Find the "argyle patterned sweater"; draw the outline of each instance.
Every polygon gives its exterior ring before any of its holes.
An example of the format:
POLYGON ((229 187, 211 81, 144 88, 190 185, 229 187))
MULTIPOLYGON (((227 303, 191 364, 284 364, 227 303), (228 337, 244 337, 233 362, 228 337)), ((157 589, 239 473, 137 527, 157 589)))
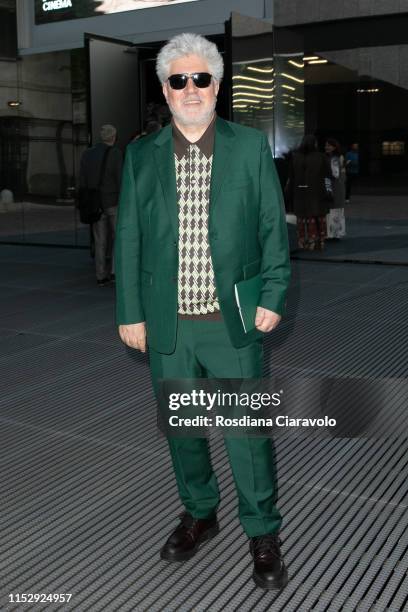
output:
POLYGON ((198 142, 192 143, 186 140, 173 123, 173 132, 175 140, 175 161, 178 207, 179 237, 178 303, 178 313, 185 315, 201 315, 218 312, 220 309, 217 297, 208 238, 208 222, 212 160, 213 156, 214 123, 213 121, 198 142))

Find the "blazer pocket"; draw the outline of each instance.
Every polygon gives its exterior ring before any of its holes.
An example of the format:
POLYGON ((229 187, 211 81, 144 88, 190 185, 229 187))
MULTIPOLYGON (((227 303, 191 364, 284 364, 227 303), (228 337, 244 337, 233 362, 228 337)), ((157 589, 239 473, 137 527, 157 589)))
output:
POLYGON ((228 191, 237 190, 242 190, 246 189, 252 184, 248 181, 238 181, 236 182, 229 182, 224 185, 224 189, 228 191))
POLYGON ((242 271, 243 269, 244 280, 246 280, 255 276, 260 272, 261 264, 261 259, 258 259, 244 266, 243 265, 242 271))
POLYGON ((141 283, 145 286, 152 286, 152 275, 151 273, 144 270, 142 270, 141 275, 141 283))

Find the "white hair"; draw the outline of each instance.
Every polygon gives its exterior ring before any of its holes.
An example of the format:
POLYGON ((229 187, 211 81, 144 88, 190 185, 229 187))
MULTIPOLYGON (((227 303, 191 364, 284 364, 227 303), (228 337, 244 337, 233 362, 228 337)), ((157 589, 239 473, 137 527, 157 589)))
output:
POLYGON ((100 137, 103 143, 109 143, 115 140, 117 132, 116 128, 112 125, 110 124, 106 124, 101 127, 100 133, 100 137))
POLYGON ((175 60, 190 55, 195 55, 203 59, 207 62, 209 71, 217 81, 221 81, 223 74, 223 59, 216 45, 204 37, 194 33, 182 33, 171 38, 162 48, 157 56, 156 67, 156 73, 161 83, 164 83, 170 75, 170 64, 175 60))

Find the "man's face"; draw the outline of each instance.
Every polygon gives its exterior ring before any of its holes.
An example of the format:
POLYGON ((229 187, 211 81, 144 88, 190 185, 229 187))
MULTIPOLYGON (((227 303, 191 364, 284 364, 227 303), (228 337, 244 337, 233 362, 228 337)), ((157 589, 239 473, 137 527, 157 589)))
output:
MULTIPOLYGON (((190 77, 184 89, 178 90, 173 90, 167 80, 163 85, 163 93, 173 116, 180 124, 189 127, 199 126, 204 125, 211 120, 216 104, 216 99, 219 88, 219 84, 213 77, 210 84, 207 88, 197 88, 190 77)), ((170 65, 170 69, 169 76, 175 74, 203 72, 210 72, 207 63, 204 59, 194 55, 188 55, 173 61, 170 65)))

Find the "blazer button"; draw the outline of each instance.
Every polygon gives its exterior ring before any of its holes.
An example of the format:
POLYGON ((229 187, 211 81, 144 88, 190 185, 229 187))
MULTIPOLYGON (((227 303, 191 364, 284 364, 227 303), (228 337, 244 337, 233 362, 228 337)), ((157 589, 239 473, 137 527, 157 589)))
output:
POLYGON ((173 282, 177 282, 177 276, 173 276, 172 279, 173 282))

